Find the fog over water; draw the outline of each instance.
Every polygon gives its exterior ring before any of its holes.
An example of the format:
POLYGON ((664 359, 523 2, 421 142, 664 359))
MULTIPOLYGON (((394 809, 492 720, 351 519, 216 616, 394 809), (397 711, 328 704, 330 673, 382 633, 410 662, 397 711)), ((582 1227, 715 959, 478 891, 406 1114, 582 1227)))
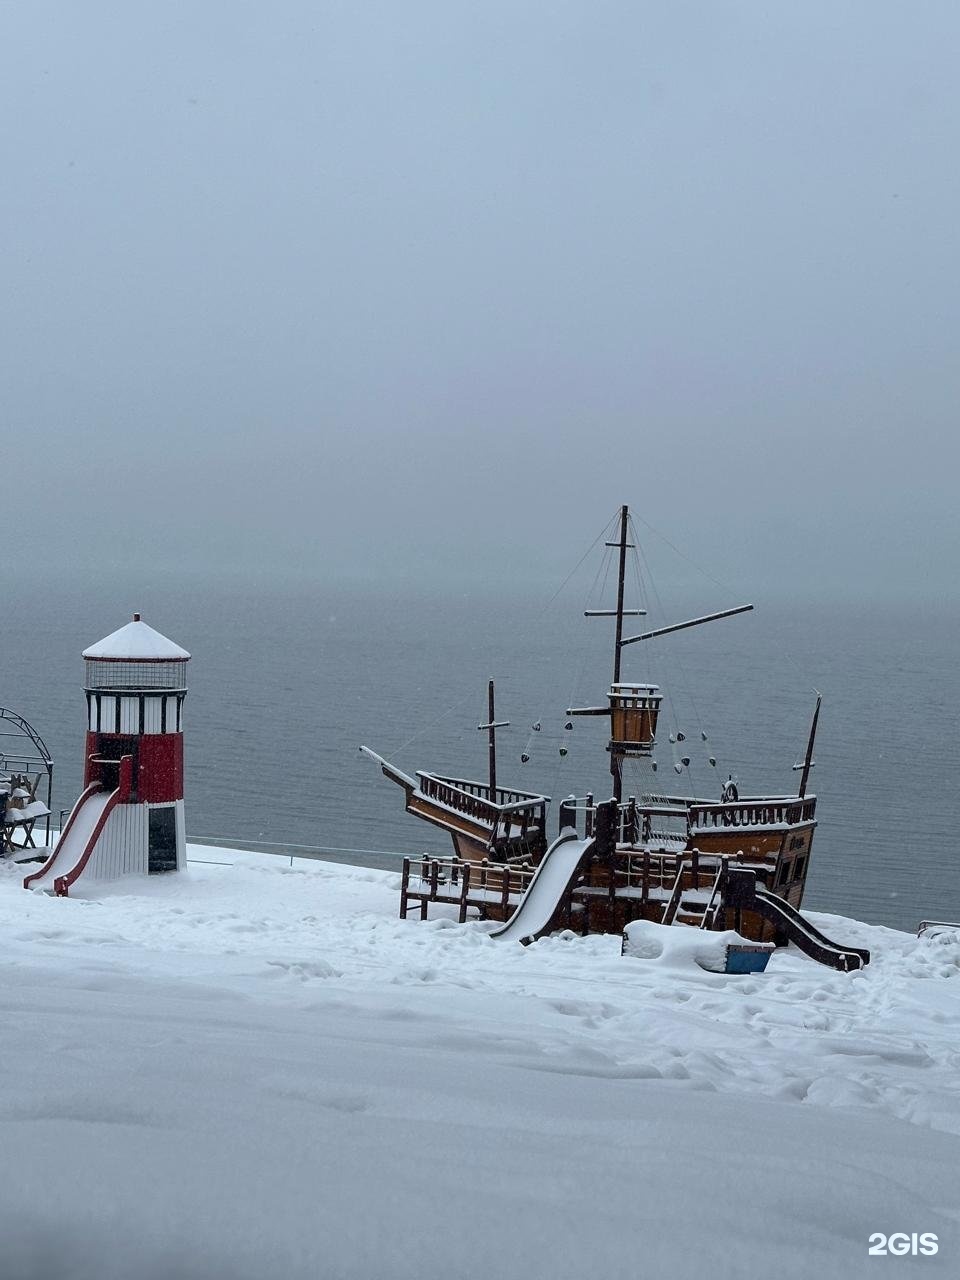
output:
MULTIPOLYGON (((432 839, 399 814, 399 796, 354 754, 359 740, 398 754, 403 767, 483 768, 474 724, 488 674, 498 676, 517 760, 528 721, 562 711, 582 668, 584 700, 604 695, 610 639, 582 629, 583 583, 544 615, 543 605, 621 502, 629 501, 651 546, 684 551, 653 566, 670 608, 699 611, 755 599, 759 613, 676 639, 688 697, 747 787, 791 788, 816 686, 826 694, 816 784, 822 799, 810 901, 906 926, 955 889, 947 837, 956 769, 957 468, 960 195, 956 4, 933 0, 919 8, 883 0, 779 6, 756 3, 315 3, 36 3, 0 15, 0 238, 0 426, 4 447, 0 703, 28 714, 56 747, 59 804, 73 801, 80 775, 79 651, 137 610, 193 652, 188 743, 190 826, 197 833, 388 848, 432 839)), ((578 729, 578 774, 568 787, 549 749, 533 753, 528 776, 552 793, 604 784, 603 750, 578 729)))
POLYGON ((960 10, 939 0, 914 8, 882 0, 778 6, 755 3, 315 3, 39 3, 7 7, 0 23, 2 293, 0 375, 7 453, 6 518, 31 544, 2 571, 20 581, 68 570, 94 579, 121 570, 301 576, 326 582, 428 581, 439 589, 535 579, 575 557, 614 503, 628 499, 703 561, 728 562, 752 592, 921 597, 952 590, 957 571, 955 407, 958 401, 958 94, 955 71, 960 10))

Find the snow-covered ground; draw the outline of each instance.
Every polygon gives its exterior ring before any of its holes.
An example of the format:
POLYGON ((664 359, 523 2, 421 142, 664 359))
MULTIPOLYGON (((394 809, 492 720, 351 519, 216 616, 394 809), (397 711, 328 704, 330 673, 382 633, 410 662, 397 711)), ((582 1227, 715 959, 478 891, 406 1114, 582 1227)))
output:
POLYGON ((812 917, 831 937, 872 949, 874 962, 862 973, 838 975, 791 951, 776 953, 763 975, 731 976, 699 969, 676 928, 658 958, 621 958, 619 938, 556 936, 528 948, 492 940, 485 925, 397 920, 398 876, 384 872, 193 847, 187 874, 97 887, 97 893, 60 900, 21 890, 22 868, 0 865, 0 1274, 4 1280, 190 1280, 523 1278, 821 1277, 960 1273, 960 939, 926 941, 832 916, 812 917), (868 1238, 874 1232, 936 1233, 936 1256, 869 1257, 868 1238))

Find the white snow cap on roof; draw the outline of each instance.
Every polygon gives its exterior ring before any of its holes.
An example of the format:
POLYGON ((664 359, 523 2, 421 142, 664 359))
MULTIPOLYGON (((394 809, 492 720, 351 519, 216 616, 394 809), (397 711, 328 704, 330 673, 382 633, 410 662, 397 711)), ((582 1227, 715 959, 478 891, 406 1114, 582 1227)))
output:
POLYGON ((159 661, 182 661, 190 658, 190 653, 142 621, 139 614, 135 614, 132 621, 83 651, 84 659, 159 661))

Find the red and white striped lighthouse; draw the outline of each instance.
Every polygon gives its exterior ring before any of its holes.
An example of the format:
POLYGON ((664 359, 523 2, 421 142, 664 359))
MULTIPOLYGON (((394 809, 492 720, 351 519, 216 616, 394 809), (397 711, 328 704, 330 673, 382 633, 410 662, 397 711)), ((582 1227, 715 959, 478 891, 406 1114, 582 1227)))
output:
POLYGON ((86 880, 109 880, 130 873, 152 874, 185 868, 183 713, 188 652, 146 624, 136 613, 131 622, 84 651, 87 716, 84 789, 46 866, 24 880, 24 886, 65 895, 81 875, 86 880))

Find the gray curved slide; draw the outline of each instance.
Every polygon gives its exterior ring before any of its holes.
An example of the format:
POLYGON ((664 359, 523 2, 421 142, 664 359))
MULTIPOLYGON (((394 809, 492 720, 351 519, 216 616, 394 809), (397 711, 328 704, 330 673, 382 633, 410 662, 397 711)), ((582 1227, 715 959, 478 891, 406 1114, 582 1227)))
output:
POLYGON ((489 936, 510 941, 524 942, 533 940, 547 929, 566 890, 583 860, 594 844, 593 838, 581 839, 574 830, 568 829, 562 832, 545 853, 522 899, 510 919, 489 936))
POLYGON ((64 830, 51 856, 38 873, 26 878, 24 886, 39 891, 53 891, 55 879, 71 872, 87 852, 91 841, 95 835, 102 816, 116 793, 108 790, 96 790, 82 798, 69 824, 64 830))

